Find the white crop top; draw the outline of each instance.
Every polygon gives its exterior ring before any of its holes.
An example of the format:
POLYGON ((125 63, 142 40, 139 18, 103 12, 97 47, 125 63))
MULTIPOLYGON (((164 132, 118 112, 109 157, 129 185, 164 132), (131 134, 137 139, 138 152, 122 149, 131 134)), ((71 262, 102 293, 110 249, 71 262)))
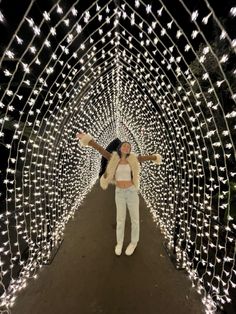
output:
POLYGON ((116 170, 115 179, 118 181, 131 181, 131 172, 130 165, 128 164, 119 164, 116 170))

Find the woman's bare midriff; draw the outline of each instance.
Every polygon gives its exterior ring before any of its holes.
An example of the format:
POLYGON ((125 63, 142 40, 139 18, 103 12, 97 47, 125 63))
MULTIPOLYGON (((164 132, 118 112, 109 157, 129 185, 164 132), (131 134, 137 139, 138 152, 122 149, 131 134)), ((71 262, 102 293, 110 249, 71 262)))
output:
POLYGON ((133 184, 133 182, 131 181, 116 181, 116 186, 120 188, 128 188, 132 186, 133 184))
MULTIPOLYGON (((133 185, 134 185, 132 181, 116 181, 116 186, 120 188, 128 188, 132 186, 133 185)), ((122 160, 118 163, 121 164, 125 164, 129 163, 126 161, 122 161, 122 160)))

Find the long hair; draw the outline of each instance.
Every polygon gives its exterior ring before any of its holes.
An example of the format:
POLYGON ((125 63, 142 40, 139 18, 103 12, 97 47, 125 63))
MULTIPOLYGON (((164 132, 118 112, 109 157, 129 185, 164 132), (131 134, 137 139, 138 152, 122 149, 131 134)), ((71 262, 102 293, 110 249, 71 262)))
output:
MULTIPOLYGON (((131 148, 131 144, 127 141, 123 141, 125 142, 121 142, 117 148, 117 152, 120 158, 121 158, 121 151, 120 151, 122 144, 127 143, 130 145, 130 149, 131 148)), ((126 158, 131 154, 129 153, 130 154, 126 154, 126 158)))

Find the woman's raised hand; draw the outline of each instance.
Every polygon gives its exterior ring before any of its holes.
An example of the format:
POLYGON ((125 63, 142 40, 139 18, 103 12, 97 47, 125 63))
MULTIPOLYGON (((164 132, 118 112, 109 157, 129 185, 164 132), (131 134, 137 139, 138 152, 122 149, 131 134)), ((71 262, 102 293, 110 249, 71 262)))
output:
POLYGON ((93 139, 91 135, 90 134, 81 132, 77 132, 76 135, 76 139, 79 139, 80 145, 83 146, 90 146, 90 144, 89 144, 92 139, 93 139))
POLYGON ((81 133, 77 132, 76 134, 76 138, 79 139, 83 139, 84 136, 86 136, 86 133, 81 133))

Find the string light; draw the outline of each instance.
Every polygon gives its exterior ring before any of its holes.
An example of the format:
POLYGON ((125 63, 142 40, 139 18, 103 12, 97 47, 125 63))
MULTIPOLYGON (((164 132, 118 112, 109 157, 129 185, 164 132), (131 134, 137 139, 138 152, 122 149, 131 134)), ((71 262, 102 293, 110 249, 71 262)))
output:
MULTIPOLYGON (((82 13, 79 1, 74 1, 73 6, 67 10, 60 1, 49 10, 39 14, 42 21, 36 20, 30 10, 23 18, 0 60, 1 70, 6 82, 1 91, 0 106, 3 113, 0 120, 0 138, 4 140, 1 145, 7 156, 5 172, 1 183, 5 185, 5 211, 0 217, 4 226, 1 231, 0 263, 4 292, 0 299, 1 307, 7 309, 13 306, 18 291, 26 287, 28 277, 38 278, 36 272, 50 257, 51 252, 58 244, 63 235, 66 224, 74 215, 97 180, 100 168, 100 156, 92 148, 81 148, 74 136, 77 131, 89 132, 104 148, 116 138, 129 141, 137 154, 152 154, 158 151, 163 157, 163 164, 158 168, 150 163, 143 163, 141 177, 141 193, 155 222, 160 228, 169 248, 175 247, 177 261, 180 267, 186 268, 193 285, 200 294, 207 313, 214 313, 218 306, 230 302, 229 287, 236 287, 235 254, 235 219, 229 207, 231 190, 229 182, 235 182, 236 173, 230 168, 230 163, 235 163, 235 149, 230 126, 236 115, 235 108, 225 112, 219 91, 227 90, 234 104, 236 92, 224 70, 235 52, 235 40, 231 39, 207 1, 205 1, 208 12, 203 15, 199 9, 191 11, 183 1, 179 1, 183 11, 189 16, 188 34, 181 27, 163 2, 159 1, 160 7, 135 0, 133 4, 124 0, 119 6, 110 0, 105 5, 95 2, 82 13), (228 52, 217 56, 201 29, 208 28, 210 19, 215 22, 220 34, 219 40, 228 46, 228 52), (215 82, 207 69, 207 58, 212 59, 219 74, 215 82), (193 57, 202 73, 198 79, 192 68, 189 55, 193 57), (204 45, 199 55, 194 48, 199 39, 204 45), (13 274, 18 264, 22 267, 16 280, 13 274), (5 60, 15 60, 16 66, 11 68, 5 60), (29 251, 28 258, 24 258, 24 249, 29 251), (20 80, 16 89, 14 84, 16 78, 20 80), (48 34, 43 27, 47 24, 48 34), (63 38, 61 32, 62 27, 65 33, 63 38), (24 29, 30 30, 25 36, 24 29), (9 124, 12 130, 9 136, 9 124), (201 86, 201 79, 206 87, 201 86), (221 224, 223 214, 225 221, 221 224)), ((229 9, 229 17, 235 18, 235 7, 229 9)), ((0 11, 0 22, 6 21, 0 11)))

